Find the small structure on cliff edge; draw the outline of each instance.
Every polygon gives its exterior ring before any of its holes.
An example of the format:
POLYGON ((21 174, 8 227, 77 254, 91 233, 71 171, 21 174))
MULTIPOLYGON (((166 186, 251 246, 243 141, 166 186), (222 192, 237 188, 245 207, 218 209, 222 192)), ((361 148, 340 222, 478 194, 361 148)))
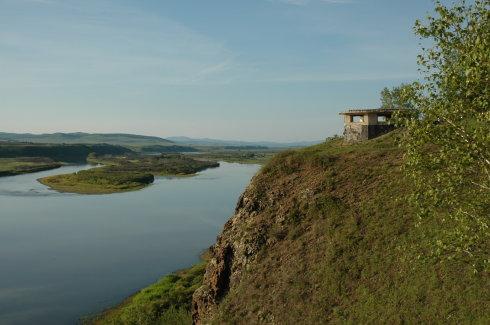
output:
POLYGON ((339 114, 344 116, 344 139, 350 142, 354 142, 371 139, 392 131, 395 127, 389 123, 389 121, 396 109, 350 109, 339 114))

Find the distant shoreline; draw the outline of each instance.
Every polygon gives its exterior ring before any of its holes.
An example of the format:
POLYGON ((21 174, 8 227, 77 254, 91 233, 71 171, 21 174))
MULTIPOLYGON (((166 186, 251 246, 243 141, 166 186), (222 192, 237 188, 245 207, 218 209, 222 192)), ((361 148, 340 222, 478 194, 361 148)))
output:
POLYGON ((59 168, 63 166, 62 163, 51 161, 53 160, 38 158, 0 158, 0 177, 5 177, 14 176, 45 171, 59 168))

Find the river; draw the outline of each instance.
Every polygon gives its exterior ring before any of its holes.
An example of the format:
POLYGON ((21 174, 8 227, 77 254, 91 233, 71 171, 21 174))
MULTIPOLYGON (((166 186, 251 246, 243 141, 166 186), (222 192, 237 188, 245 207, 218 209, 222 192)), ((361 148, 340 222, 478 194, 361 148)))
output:
POLYGON ((139 191, 107 195, 79 195, 54 192, 35 180, 42 177, 85 169, 90 166, 68 166, 45 172, 0 178, 0 324, 74 324, 83 316, 95 313, 114 305, 168 273, 187 267, 198 261, 199 254, 213 243, 224 224, 233 212, 237 199, 259 167, 255 165, 221 163, 221 167, 207 170, 189 178, 156 178, 154 185, 139 191))

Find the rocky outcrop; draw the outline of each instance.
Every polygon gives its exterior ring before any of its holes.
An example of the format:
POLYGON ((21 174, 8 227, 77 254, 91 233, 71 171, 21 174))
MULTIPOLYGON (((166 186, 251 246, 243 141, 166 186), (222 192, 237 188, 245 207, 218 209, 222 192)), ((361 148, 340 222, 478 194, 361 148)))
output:
POLYGON ((227 293, 230 288, 230 284, 238 280, 242 271, 265 243, 265 239, 261 232, 261 228, 247 227, 247 222, 249 225, 258 221, 253 218, 264 208, 262 204, 253 182, 240 198, 236 208, 234 216, 225 224, 223 232, 218 238, 216 243, 211 249, 211 259, 208 265, 204 280, 204 285, 194 293, 193 302, 193 319, 195 324, 203 324, 212 314, 216 306, 227 293))
POLYGON ((206 285, 200 288, 195 292, 193 302, 193 317, 194 323, 199 324, 203 318, 207 318, 214 307, 227 292, 229 290, 231 273, 233 258, 233 249, 229 244, 224 247, 216 247, 215 251, 213 251, 213 259, 208 266, 208 270, 206 274, 206 285))
POLYGON ((211 258, 208 264, 202 287, 195 292, 193 298, 193 318, 194 324, 205 324, 213 317, 217 307, 230 289, 236 288, 241 282, 243 273, 251 268, 259 253, 268 247, 273 245, 278 241, 277 236, 271 236, 271 229, 283 229, 288 227, 287 222, 288 217, 297 205, 296 197, 301 198, 312 196, 315 192, 312 188, 317 188, 319 184, 315 181, 311 183, 312 178, 307 177, 303 178, 294 173, 274 179, 268 173, 262 172, 253 179, 250 185, 239 199, 233 216, 225 225, 223 230, 216 243, 211 249, 211 258))

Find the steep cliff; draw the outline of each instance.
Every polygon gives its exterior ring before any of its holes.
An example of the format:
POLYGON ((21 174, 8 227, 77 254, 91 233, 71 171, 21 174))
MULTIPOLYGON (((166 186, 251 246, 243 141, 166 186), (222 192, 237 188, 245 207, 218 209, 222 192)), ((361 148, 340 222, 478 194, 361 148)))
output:
POLYGON ((473 274, 469 265, 451 261, 436 262, 417 258, 423 233, 417 228, 409 206, 403 198, 409 189, 400 169, 402 154, 393 142, 396 132, 380 138, 356 145, 344 145, 340 139, 302 150, 286 152, 276 157, 256 176, 239 201, 234 215, 227 223, 212 249, 203 284, 193 295, 193 318, 195 323, 242 324, 266 323, 271 324, 308 324, 349 322, 360 323, 476 322, 489 320, 488 305, 488 277, 482 274, 473 274))

